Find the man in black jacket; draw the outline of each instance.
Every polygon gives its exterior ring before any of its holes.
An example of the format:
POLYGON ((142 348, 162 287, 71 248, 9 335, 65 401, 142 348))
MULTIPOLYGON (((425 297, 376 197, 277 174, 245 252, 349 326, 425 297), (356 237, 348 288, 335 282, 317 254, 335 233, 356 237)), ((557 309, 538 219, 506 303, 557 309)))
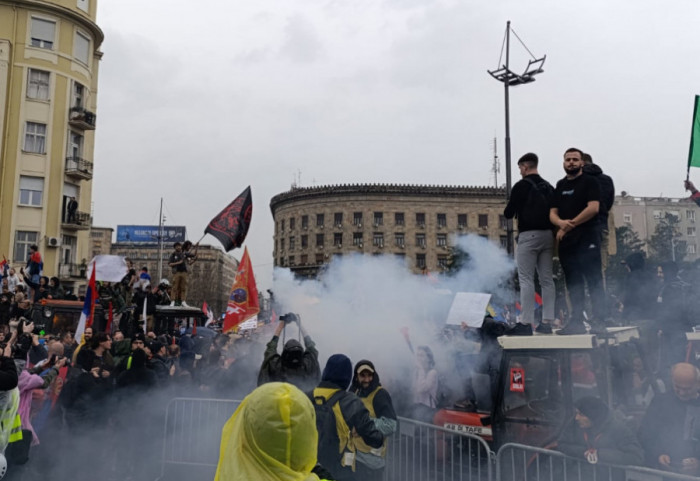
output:
POLYGON ((583 173, 593 177, 598 181, 600 192, 600 202, 598 216, 598 225, 600 230, 601 260, 601 264, 603 276, 603 284, 605 287, 605 273, 607 269, 609 255, 617 253, 615 243, 613 243, 614 252, 609 249, 610 228, 614 232, 615 227, 614 220, 610 215, 615 199, 615 189, 613 179, 605 174, 599 166, 593 163, 592 155, 584 153, 582 157, 584 162, 583 173))
POLYGON ((549 211, 554 188, 538 174, 538 156, 533 153, 527 153, 518 160, 518 165, 522 179, 513 186, 510 199, 504 211, 504 216, 509 219, 514 217, 518 218, 518 231, 516 257, 520 290, 520 299, 522 311, 521 321, 507 334, 514 335, 531 335, 535 306, 535 273, 537 272, 542 291, 542 300, 543 306, 542 323, 536 327, 536 332, 548 334, 552 332, 551 326, 555 313, 555 288, 553 278, 553 250, 554 244, 553 227, 549 218, 549 211))
POLYGON ((328 360, 322 375, 322 382, 312 391, 311 398, 317 413, 317 428, 319 433, 318 462, 331 472, 337 481, 352 481, 360 478, 355 478, 355 465, 356 449, 354 440, 355 434, 368 446, 375 449, 383 447, 384 435, 376 427, 363 403, 356 395, 346 391, 350 385, 353 375, 351 360, 343 354, 334 354, 328 360))

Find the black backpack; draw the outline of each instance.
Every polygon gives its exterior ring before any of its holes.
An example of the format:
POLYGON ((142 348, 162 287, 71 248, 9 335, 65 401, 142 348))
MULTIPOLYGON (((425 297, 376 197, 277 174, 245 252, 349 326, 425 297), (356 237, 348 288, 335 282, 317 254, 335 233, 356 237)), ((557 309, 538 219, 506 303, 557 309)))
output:
POLYGON ((550 183, 543 179, 537 182, 526 176, 523 180, 531 185, 526 204, 526 208, 522 210, 518 218, 519 223, 527 223, 528 225, 543 226, 548 225, 552 227, 549 221, 549 215, 552 201, 554 194, 554 189, 550 183))
POLYGON ((310 395, 316 414, 316 423, 318 434, 318 461, 327 468, 331 468, 337 465, 340 461, 342 453, 339 453, 339 440, 333 406, 347 393, 341 389, 335 393, 327 400, 321 396, 314 396, 313 390, 310 395))

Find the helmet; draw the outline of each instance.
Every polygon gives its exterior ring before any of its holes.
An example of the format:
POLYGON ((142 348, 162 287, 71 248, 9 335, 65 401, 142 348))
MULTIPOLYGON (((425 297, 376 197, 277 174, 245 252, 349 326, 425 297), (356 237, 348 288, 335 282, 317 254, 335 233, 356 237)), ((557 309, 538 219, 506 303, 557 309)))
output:
POLYGON ((0 453, 0 479, 4 478, 7 472, 7 461, 4 455, 5 454, 0 453))
POLYGON ((170 282, 166 279, 164 278, 160 280, 159 286, 168 287, 170 287, 170 282))

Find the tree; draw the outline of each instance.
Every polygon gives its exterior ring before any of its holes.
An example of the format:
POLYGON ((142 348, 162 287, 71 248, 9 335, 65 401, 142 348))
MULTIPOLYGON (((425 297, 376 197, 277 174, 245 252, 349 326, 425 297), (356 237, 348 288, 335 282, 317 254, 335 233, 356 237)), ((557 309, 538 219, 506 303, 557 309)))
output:
POLYGON ((648 244, 651 250, 651 257, 657 263, 665 262, 669 261, 682 262, 686 252, 686 243, 681 240, 681 233, 679 227, 680 221, 678 217, 672 214, 667 212, 657 225, 654 233, 651 237, 648 244))
POLYGON ((617 253, 609 258, 606 273, 606 284, 609 292, 619 293, 619 290, 628 271, 622 263, 630 255, 636 253, 643 253, 643 249, 645 243, 633 229, 627 225, 615 228, 617 253))

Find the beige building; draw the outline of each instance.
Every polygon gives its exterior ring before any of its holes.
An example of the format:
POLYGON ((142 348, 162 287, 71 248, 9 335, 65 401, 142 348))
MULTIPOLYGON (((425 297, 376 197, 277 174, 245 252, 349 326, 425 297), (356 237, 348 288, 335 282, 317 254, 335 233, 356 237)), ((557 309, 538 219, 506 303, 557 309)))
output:
MULTIPOLYGON (((648 242, 654 233, 659 221, 665 217, 666 213, 670 213, 679 219, 679 227, 681 234, 680 242, 685 243, 686 251, 685 261, 691 262, 698 259, 698 236, 696 218, 698 208, 694 202, 688 198, 640 197, 632 196, 622 191, 623 195, 617 196, 612 210, 614 214, 616 226, 628 225, 638 234, 640 239, 648 242)), ((644 245, 647 251, 648 246, 644 245)))
MULTIPOLYGON (((227 254, 217 247, 200 244, 196 262, 188 268, 190 274, 188 280, 188 291, 186 301, 190 306, 200 307, 205 300, 217 316, 225 311, 238 267, 238 261, 232 256, 227 254)), ((132 261, 134 268, 138 271, 146 265, 154 283, 158 283, 157 275, 158 271, 159 247, 154 244, 114 243, 111 247, 111 254, 123 256, 132 261)), ((173 250, 172 245, 166 245, 163 251, 163 277, 172 282, 171 269, 168 265, 168 260, 173 250)))
POLYGON ((25 264, 30 244, 37 244, 43 256, 45 276, 61 275, 67 282, 68 287, 74 287, 77 279, 68 274, 81 259, 90 257, 89 238, 93 167, 94 138, 98 72, 103 34, 95 22, 97 6, 96 0, 0 0, 0 226, 0 254, 6 254, 16 266, 25 264), (77 207, 69 216, 68 205, 73 196, 77 202, 77 207))
POLYGON ((298 188, 279 194, 272 198, 270 205, 275 224, 273 257, 275 266, 288 267, 299 276, 308 277, 314 276, 336 256, 358 253, 374 255, 387 254, 401 257, 414 272, 438 271, 446 268, 450 260, 452 234, 474 233, 488 238, 504 247, 506 242, 506 221, 502 214, 505 204, 505 189, 483 187, 361 184, 298 188))

